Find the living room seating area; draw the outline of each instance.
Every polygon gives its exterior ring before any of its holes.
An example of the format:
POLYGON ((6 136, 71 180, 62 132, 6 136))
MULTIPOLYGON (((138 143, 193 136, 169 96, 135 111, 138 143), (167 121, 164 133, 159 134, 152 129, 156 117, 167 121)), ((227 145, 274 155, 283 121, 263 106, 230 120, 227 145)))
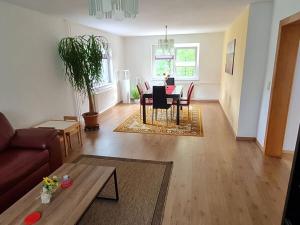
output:
POLYGON ((56 130, 52 129, 37 128, 21 129, 14 130, 9 122, 4 115, 0 111, 0 203, 0 213, 6 209, 41 181, 43 177, 47 176, 54 171, 60 166, 62 165, 62 152, 58 136, 56 130))

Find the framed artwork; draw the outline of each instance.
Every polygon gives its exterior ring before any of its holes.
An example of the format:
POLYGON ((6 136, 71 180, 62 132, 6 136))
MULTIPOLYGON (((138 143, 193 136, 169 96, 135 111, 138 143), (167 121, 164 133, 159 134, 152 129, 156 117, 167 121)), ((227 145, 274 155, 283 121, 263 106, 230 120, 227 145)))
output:
POLYGON ((234 67, 235 50, 236 43, 236 39, 235 39, 230 42, 229 42, 227 46, 226 59, 225 72, 229 74, 233 75, 234 67))

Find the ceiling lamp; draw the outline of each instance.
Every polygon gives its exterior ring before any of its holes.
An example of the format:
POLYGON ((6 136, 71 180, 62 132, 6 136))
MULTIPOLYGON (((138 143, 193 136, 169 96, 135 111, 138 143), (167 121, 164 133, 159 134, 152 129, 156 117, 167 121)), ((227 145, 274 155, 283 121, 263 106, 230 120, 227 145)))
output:
POLYGON ((165 27, 166 30, 165 37, 164 39, 159 39, 158 43, 158 47, 161 49, 166 53, 172 53, 174 50, 174 39, 168 39, 167 28, 168 30, 167 24, 165 27))
POLYGON ((125 18, 135 18, 138 13, 138 0, 89 0, 89 15, 97 17, 99 19, 111 19, 122 20, 125 18))

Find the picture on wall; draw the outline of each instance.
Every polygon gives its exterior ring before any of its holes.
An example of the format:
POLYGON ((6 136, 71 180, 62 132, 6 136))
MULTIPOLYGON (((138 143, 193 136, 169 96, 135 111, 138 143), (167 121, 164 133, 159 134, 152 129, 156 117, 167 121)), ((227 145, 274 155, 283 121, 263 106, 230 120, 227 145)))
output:
POLYGON ((233 75, 234 67, 235 50, 236 43, 236 39, 235 39, 230 42, 229 42, 227 46, 226 59, 225 72, 229 74, 233 75))

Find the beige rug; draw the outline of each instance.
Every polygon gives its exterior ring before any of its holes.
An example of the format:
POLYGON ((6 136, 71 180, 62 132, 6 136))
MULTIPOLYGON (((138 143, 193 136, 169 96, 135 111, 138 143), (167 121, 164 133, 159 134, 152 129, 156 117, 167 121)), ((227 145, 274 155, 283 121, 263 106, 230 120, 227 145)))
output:
POLYGON ((188 112, 185 106, 181 111, 180 116, 181 116, 180 121, 180 125, 176 125, 175 115, 171 122, 170 119, 170 114, 169 117, 168 126, 166 123, 166 119, 165 110, 162 111, 158 110, 158 120, 154 120, 154 122, 152 125, 152 109, 147 108, 147 116, 146 120, 147 124, 143 124, 139 111, 134 113, 128 118, 120 125, 113 131, 117 132, 138 133, 153 134, 157 134, 183 136, 195 136, 202 137, 204 136, 203 131, 202 121, 201 110, 199 106, 193 106, 190 110, 190 114, 188 118, 188 112))
MULTIPOLYGON (((96 199, 91 205, 78 224, 81 225, 160 225, 162 221, 170 177, 173 163, 169 162, 150 161, 129 159, 104 157, 84 155, 75 160, 75 162, 84 164, 117 167, 117 173, 120 198, 118 202, 109 200, 96 199)), ((113 179, 111 179, 101 193, 102 196, 107 197, 114 197, 114 186, 113 179)))

